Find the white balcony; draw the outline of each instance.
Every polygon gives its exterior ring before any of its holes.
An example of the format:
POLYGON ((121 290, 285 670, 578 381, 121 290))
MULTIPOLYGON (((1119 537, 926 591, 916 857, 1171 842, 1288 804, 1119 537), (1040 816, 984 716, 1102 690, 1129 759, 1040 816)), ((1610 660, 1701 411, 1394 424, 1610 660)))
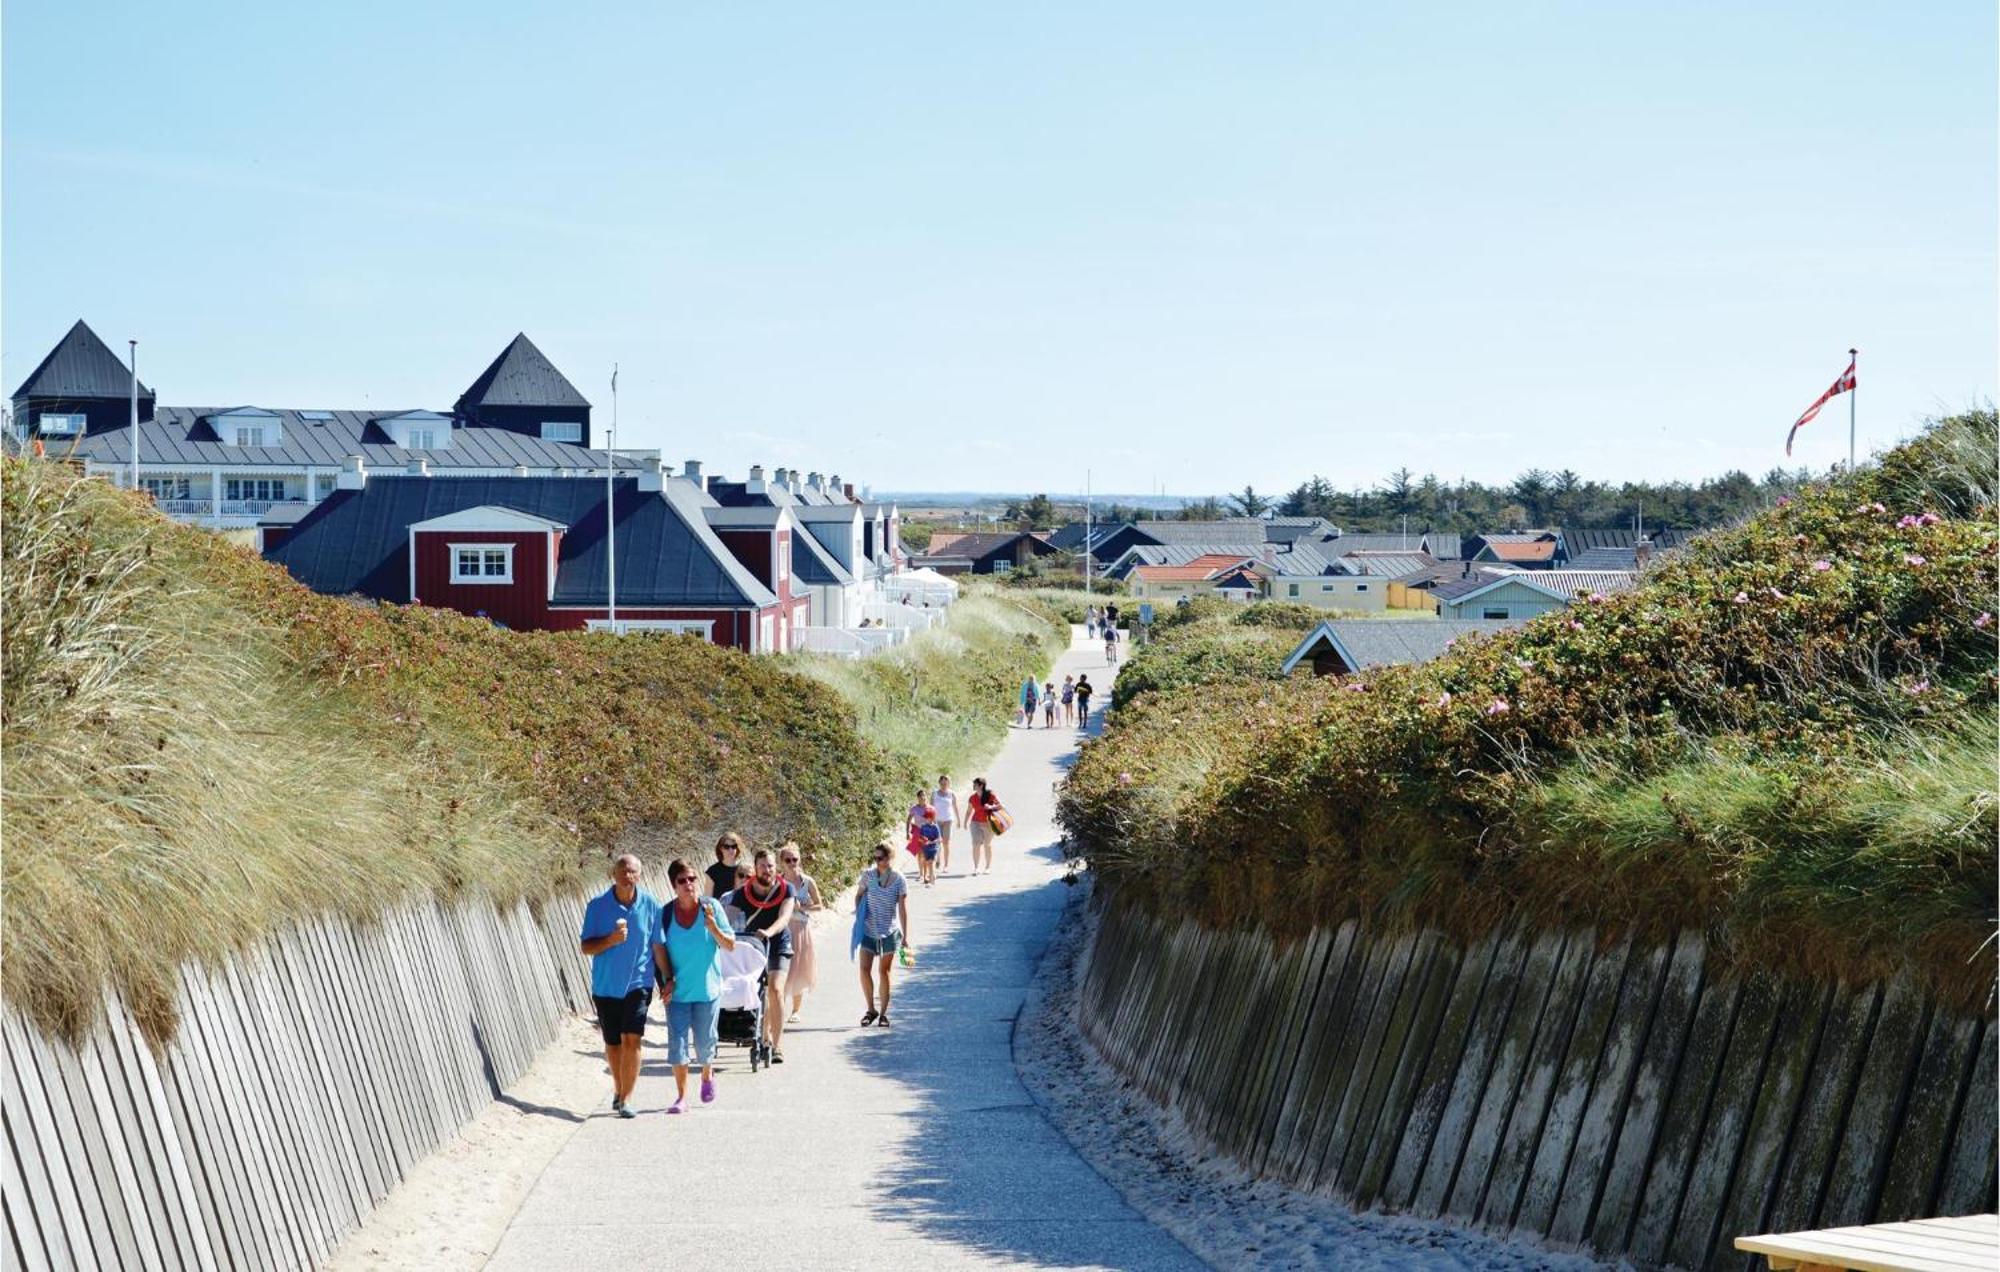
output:
POLYGON ((846 628, 805 626, 792 628, 792 647, 795 652, 810 652, 850 658, 859 658, 905 643, 910 634, 908 629, 894 627, 846 628))

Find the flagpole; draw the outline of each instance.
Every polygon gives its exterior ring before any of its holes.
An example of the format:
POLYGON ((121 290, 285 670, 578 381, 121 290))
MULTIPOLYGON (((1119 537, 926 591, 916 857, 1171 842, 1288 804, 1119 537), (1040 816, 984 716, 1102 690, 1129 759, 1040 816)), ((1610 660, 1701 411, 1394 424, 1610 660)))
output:
POLYGON ((615 587, 616 583, 615 560, 615 441, 618 416, 617 399, 617 366, 615 362, 611 380, 612 408, 612 422, 606 445, 606 506, 607 526, 606 530, 607 552, 607 629, 616 635, 615 587))
MULTIPOLYGON (((1854 387, 1849 387, 1850 407, 1850 454, 1849 473, 1854 472, 1856 465, 1856 422, 1857 410, 1856 397, 1858 393, 1858 376, 1855 376, 1854 387)), ((1859 355, 1856 349, 1850 348, 1851 368, 1859 355)))

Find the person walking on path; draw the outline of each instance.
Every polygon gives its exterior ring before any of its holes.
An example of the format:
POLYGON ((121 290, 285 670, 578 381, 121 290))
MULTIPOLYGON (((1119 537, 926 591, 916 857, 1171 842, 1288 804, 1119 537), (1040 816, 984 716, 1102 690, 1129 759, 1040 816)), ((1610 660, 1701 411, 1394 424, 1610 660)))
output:
POLYGON ((968 799, 968 820, 970 825, 973 851, 973 874, 991 871, 994 833, 991 821, 992 812, 1001 806, 983 778, 974 778, 972 791, 968 799))
POLYGON ((712 1103, 716 1097, 713 1067, 716 1052, 721 976, 717 964, 717 952, 735 949, 735 940, 719 901, 699 895, 700 878, 687 862, 676 857, 670 864, 668 874, 674 897, 660 913, 653 943, 653 959, 666 988, 670 1062, 674 1075, 677 1096, 666 1112, 677 1115, 686 1112, 689 1041, 692 1034, 694 1055, 702 1070, 700 1093, 702 1103, 712 1103))
POLYGON ((1107 666, 1115 666, 1118 660, 1118 628, 1107 625, 1104 630, 1104 653, 1107 666))
POLYGON ((923 821, 918 825, 916 841, 918 848, 919 878, 927 888, 935 883, 937 863, 940 852, 941 832, 936 824, 934 808, 926 808, 923 821))
POLYGON ((916 794, 915 802, 907 809, 904 830, 906 842, 915 840, 926 813, 932 809, 931 796, 928 790, 920 788, 916 794))
POLYGON ((741 931, 764 939, 767 951, 766 1007, 763 1013, 765 1041, 770 1044, 772 1063, 783 1063, 782 1038, 787 971, 794 954, 790 925, 797 908, 790 887, 778 873, 774 854, 767 848, 758 848, 753 855, 753 877, 735 891, 735 906, 746 915, 741 931))
POLYGON ((652 994, 652 967, 647 955, 648 940, 658 925, 661 904, 639 886, 642 866, 637 856, 625 853, 613 862, 610 887, 587 902, 579 937, 581 954, 591 957, 592 994, 614 1088, 613 1111, 622 1118, 635 1117, 628 1105, 640 1070, 641 1043, 652 994))
POLYGON ((1075 688, 1076 704, 1076 724, 1080 730, 1088 728, 1090 701, 1093 690, 1086 674, 1080 674, 1075 688))
POLYGON ((907 880, 893 868, 891 846, 880 843, 873 851, 872 868, 862 873, 855 898, 861 925, 859 969, 866 1007, 860 1025, 890 1027, 891 980, 896 955, 909 941, 908 890, 907 880))
POLYGON ((1074 723, 1075 707, 1075 675, 1065 675, 1061 693, 1062 723, 1067 726, 1074 723))
POLYGON ((1034 679, 1031 677, 1024 681, 1021 694, 1021 703, 1023 727, 1032 729, 1038 700, 1038 688, 1034 679))
POLYGON ((737 886, 736 872, 738 865, 742 863, 742 838, 733 831, 724 833, 718 840, 714 848, 715 861, 706 870, 707 885, 705 890, 708 897, 721 898, 737 886))
POLYGON ((1044 728, 1052 728, 1056 726, 1058 704, 1055 684, 1051 681, 1045 684, 1043 696, 1044 728))
POLYGON ((957 796, 951 789, 949 776, 941 773, 937 780, 937 787, 931 796, 931 806, 936 813, 940 834, 940 872, 948 874, 954 827, 958 819, 957 796))
POLYGON ((806 994, 816 987, 816 953, 811 915, 825 907, 815 880, 803 872, 801 851, 797 842, 787 842, 778 850, 780 873, 792 891, 795 905, 790 928, 794 955, 785 981, 792 1005, 788 1023, 797 1022, 806 994))

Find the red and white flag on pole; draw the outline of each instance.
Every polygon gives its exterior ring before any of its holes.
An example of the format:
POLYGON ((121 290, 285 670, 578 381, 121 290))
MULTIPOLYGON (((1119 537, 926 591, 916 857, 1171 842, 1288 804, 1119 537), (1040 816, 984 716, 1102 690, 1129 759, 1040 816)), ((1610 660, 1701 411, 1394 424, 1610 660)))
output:
POLYGON ((1856 363, 1859 356, 1850 350, 1850 364, 1836 380, 1802 415, 1794 424, 1788 434, 1785 450, 1788 457, 1792 454, 1793 440, 1798 430, 1813 420, 1827 402, 1840 393, 1853 391, 1856 386, 1856 363))

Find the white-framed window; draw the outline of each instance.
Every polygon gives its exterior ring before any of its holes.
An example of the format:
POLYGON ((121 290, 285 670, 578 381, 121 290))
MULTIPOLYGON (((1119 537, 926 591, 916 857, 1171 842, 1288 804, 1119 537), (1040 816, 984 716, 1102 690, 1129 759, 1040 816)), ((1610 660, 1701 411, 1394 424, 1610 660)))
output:
POLYGON ((261 425, 237 425, 234 430, 234 445, 241 447, 261 447, 266 445, 266 429, 261 425))
POLYGON ((436 431, 431 428, 412 428, 408 435, 408 448, 421 450, 436 449, 436 431))
POLYGON ((325 499, 333 493, 337 485, 336 474, 318 474, 315 479, 316 485, 316 498, 325 499))
POLYGON ((455 584, 507 584, 513 581, 513 544, 453 544, 450 548, 452 559, 451 581, 455 584))
POLYGON ((787 577, 791 574, 792 562, 792 548, 791 541, 789 536, 780 542, 778 559, 779 563, 775 578, 782 579, 787 577))
POLYGON ((775 645, 775 621, 773 616, 765 615, 760 618, 760 638, 758 647, 761 652, 772 652, 775 645))
POLYGON ((157 500, 177 499, 186 500, 190 498, 190 480, 186 477, 162 476, 164 477, 141 477, 140 488, 157 500))
POLYGON ((714 620, 620 619, 614 624, 602 619, 587 620, 586 629, 592 631, 615 630, 617 634, 691 636, 696 636, 706 641, 712 641, 714 620))
POLYGON ((541 424, 541 438, 548 441, 580 444, 583 439, 583 426, 580 422, 570 421, 546 421, 541 424))
POLYGON ((1013 562, 1002 560, 994 562, 993 571, 996 574, 1002 574, 1011 572, 1013 568, 1013 562))
POLYGON ((224 499, 235 501, 253 500, 258 501, 281 502, 287 499, 285 481, 281 478, 232 478, 225 479, 224 499))
POLYGON ((79 413, 49 413, 45 412, 38 417, 39 431, 46 435, 70 436, 85 432, 88 417, 79 413))
POLYGON ((1505 620, 1511 617, 1510 609, 1504 607, 1487 607, 1482 610, 1482 618, 1488 620, 1505 620))
POLYGON ((1300 594, 1300 584, 1293 583, 1288 585, 1288 597, 1298 597, 1300 594))
POLYGON ((1327 584, 1322 584, 1321 589, 1323 593, 1330 593, 1334 591, 1334 585, 1329 583, 1327 584))

